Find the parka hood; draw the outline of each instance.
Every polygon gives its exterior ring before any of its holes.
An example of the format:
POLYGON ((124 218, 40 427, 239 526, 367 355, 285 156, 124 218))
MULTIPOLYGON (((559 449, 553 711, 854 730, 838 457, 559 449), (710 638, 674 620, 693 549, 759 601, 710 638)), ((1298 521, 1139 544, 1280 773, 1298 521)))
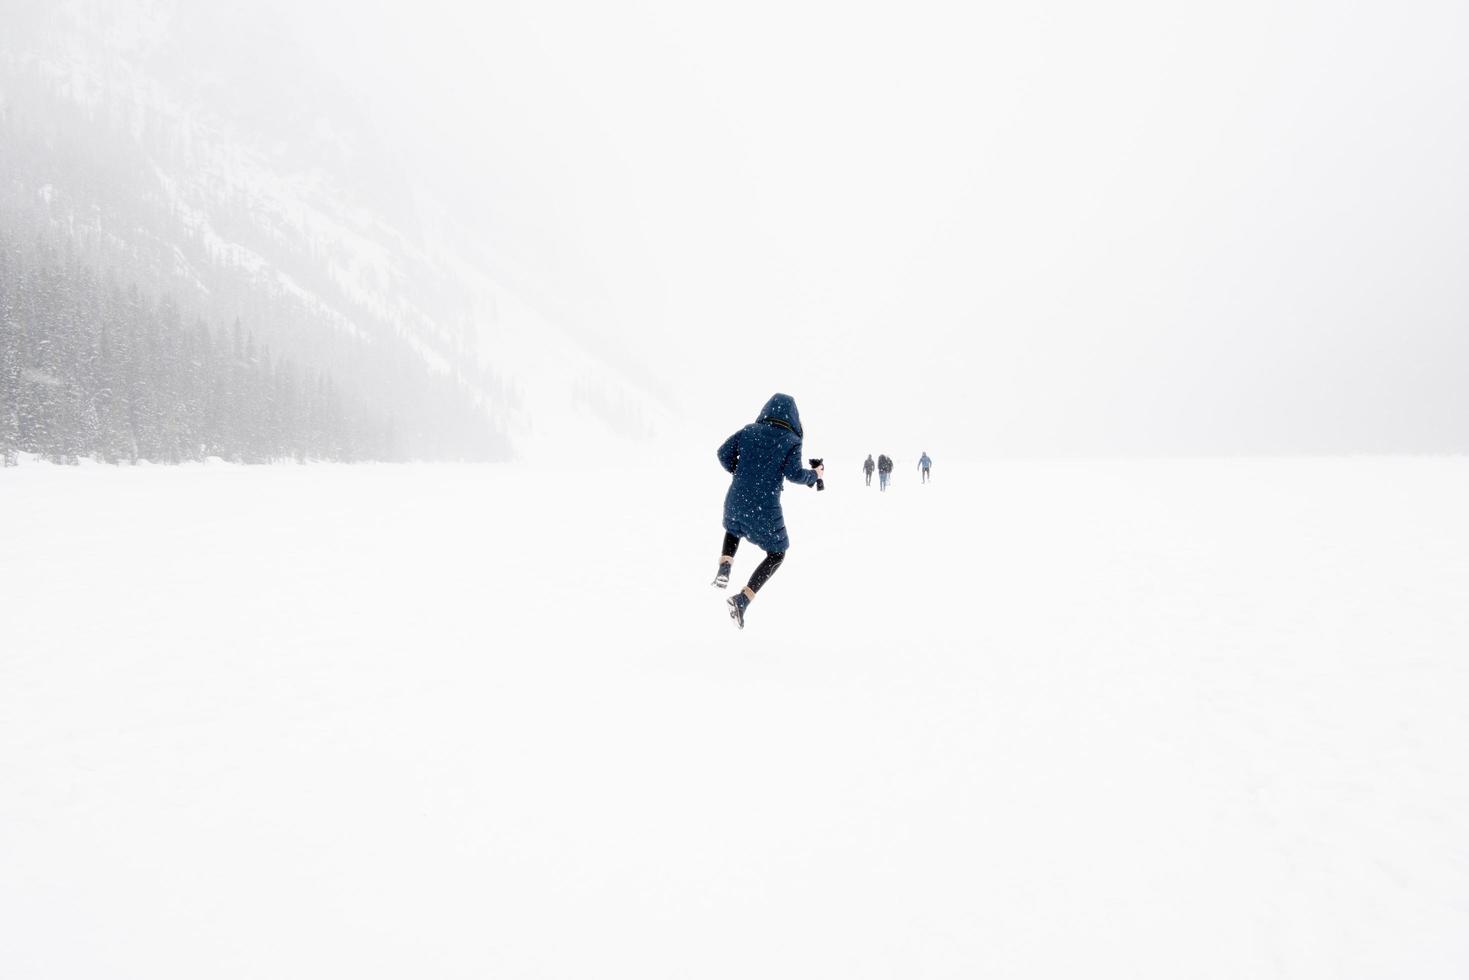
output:
POLYGON ((770 422, 787 428, 794 432, 798 438, 804 438, 796 403, 793 397, 782 393, 776 393, 767 401, 758 418, 759 422, 770 422))

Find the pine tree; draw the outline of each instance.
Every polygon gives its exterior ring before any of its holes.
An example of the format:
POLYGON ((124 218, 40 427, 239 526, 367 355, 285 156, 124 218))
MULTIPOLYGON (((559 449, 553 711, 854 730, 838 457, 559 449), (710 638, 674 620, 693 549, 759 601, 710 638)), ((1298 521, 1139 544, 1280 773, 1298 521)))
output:
POLYGON ((12 466, 17 463, 20 446, 19 406, 20 360, 19 328, 15 320, 14 304, 16 291, 12 281, 15 270, 11 255, 11 244, 0 228, 0 465, 12 466))

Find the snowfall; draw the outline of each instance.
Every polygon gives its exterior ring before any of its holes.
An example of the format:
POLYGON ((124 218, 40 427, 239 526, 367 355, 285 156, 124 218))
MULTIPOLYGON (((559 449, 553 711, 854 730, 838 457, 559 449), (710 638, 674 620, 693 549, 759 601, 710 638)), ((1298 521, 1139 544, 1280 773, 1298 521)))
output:
MULTIPOLYGON (((656 468, 526 466, 20 467, 0 472, 0 975, 31 978, 841 978, 1465 978, 1469 958, 1469 460, 1454 458, 944 462, 924 487, 906 461, 888 493, 864 486, 857 459, 832 465, 826 492, 788 487, 789 557, 736 630, 714 577, 725 476, 712 457, 714 441, 656 468)), ((734 566, 738 586, 760 558, 748 545, 734 566)))

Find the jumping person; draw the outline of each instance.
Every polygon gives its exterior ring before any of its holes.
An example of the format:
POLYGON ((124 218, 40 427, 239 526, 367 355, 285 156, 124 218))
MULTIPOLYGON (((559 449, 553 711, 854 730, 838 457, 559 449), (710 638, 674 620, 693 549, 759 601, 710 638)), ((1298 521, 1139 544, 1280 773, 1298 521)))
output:
POLYGON ((932 462, 925 450, 918 461, 918 468, 921 472, 922 476, 922 483, 930 482, 930 471, 932 462))
POLYGON ((874 459, 869 453, 863 465, 863 469, 865 476, 865 485, 870 487, 872 475, 875 468, 874 459))
POLYGON ((742 630, 747 607, 784 559, 789 543, 781 506, 782 479, 813 487, 824 474, 824 465, 812 470, 804 468, 801 452, 803 432, 794 398, 778 392, 767 401, 757 420, 730 436, 716 451, 721 465, 734 476, 725 499, 723 525, 725 532, 718 572, 712 584, 720 589, 727 587, 735 554, 742 537, 767 553, 744 589, 727 600, 731 617, 742 630))
POLYGON ((893 462, 887 455, 883 454, 878 457, 878 469, 880 484, 880 490, 884 492, 887 488, 893 468, 893 462))

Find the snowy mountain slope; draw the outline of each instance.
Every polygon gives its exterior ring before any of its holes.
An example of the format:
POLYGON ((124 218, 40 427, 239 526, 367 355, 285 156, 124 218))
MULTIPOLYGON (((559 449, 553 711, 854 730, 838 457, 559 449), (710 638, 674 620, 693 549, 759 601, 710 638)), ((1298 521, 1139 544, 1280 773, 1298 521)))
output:
POLYGON ((682 484, 661 468, 361 467, 22 468, 0 476, 0 512, 8 516, 0 579, 7 610, 0 655, 0 962, 16 977, 267 977, 1006 978, 1454 980, 1468 971, 1468 739, 1468 469, 1462 459, 940 465, 927 489, 903 472, 885 495, 834 459, 828 492, 788 491, 791 554, 737 633, 712 588, 724 477, 706 457, 682 484))
MULTIPOLYGON (((522 307, 475 257, 459 254, 426 231, 419 215, 427 191, 396 164, 394 150, 373 127, 369 111, 322 71, 263 10, 208 10, 168 0, 70 1, 35 10, 0 42, 0 102, 11 115, 50 118, 59 103, 84 115, 88 132, 72 141, 79 157, 100 151, 111 159, 71 179, 28 174, 26 191, 43 199, 44 220, 76 237, 84 253, 106 267, 142 270, 211 320, 224 323, 258 314, 263 301, 283 297, 301 308, 300 322, 278 329, 277 345, 314 346, 307 334, 327 328, 370 342, 407 345, 431 371, 454 376, 476 390, 516 443, 570 437, 581 429, 595 437, 642 436, 667 416, 665 408, 542 317, 499 314, 506 307, 522 307), (634 418, 603 422, 595 404, 578 404, 578 390, 605 391, 634 418), (533 359, 554 359, 558 371, 527 373, 519 365, 533 359), (128 220, 139 206, 149 214, 143 222, 128 220)), ((433 201, 436 214, 453 208, 433 201)))

